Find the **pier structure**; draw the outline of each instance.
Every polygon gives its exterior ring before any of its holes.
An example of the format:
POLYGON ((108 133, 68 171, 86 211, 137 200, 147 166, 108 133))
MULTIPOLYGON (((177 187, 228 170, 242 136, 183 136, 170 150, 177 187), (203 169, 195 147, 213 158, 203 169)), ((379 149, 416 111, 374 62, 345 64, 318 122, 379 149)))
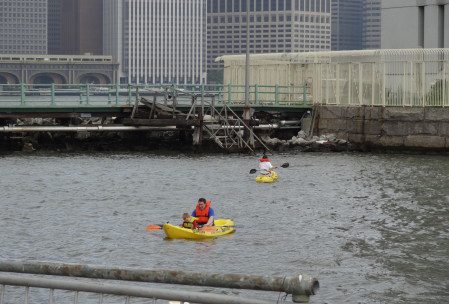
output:
POLYGON ((301 119, 311 106, 305 87, 279 86, 250 86, 250 105, 253 119, 245 122, 241 117, 245 108, 244 93, 244 86, 226 85, 112 85, 87 84, 83 85, 21 85, 0 85, 0 129, 0 133, 7 134, 45 132, 176 132, 183 136, 191 137, 193 145, 202 146, 205 141, 212 142, 222 149, 231 151, 238 150, 254 151, 257 146, 270 151, 257 134, 284 129, 291 131, 301 129, 301 119), (28 121, 35 118, 47 119, 45 124, 34 125, 28 121), (246 131, 253 136, 248 137, 242 135, 246 131), (92 119, 98 121, 93 124, 92 119))
MULTIPOLYGON (((307 87, 307 99, 312 101, 313 107, 312 133, 316 135, 334 134, 339 138, 364 147, 402 149, 408 150, 415 149, 449 150, 449 48, 420 49, 393 49, 273 54, 256 54, 251 56, 251 65, 250 69, 252 84, 257 83, 299 86, 307 87)), ((233 85, 244 84, 245 55, 227 55, 216 59, 224 63, 224 82, 233 85)))

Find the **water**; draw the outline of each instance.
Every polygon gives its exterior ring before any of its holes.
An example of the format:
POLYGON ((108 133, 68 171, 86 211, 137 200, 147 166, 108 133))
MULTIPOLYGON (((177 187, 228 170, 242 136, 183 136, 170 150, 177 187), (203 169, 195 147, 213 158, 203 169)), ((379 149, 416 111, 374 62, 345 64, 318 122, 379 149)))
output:
POLYGON ((12 155, 0 157, 1 178, 0 259, 26 259, 192 271, 257 274, 284 276, 302 272, 317 276, 321 285, 318 295, 311 298, 311 303, 440 303, 449 302, 449 181, 449 157, 429 156, 313 153, 275 155, 273 163, 290 162, 290 168, 279 168, 280 182, 273 184, 257 184, 248 172, 257 165, 255 157, 236 155, 208 155, 204 156, 148 154, 40 155, 12 155), (151 223, 180 222, 182 213, 192 210, 198 197, 210 198, 218 216, 234 218, 238 227, 234 235, 210 241, 163 240, 162 232, 147 233, 145 226, 151 223))

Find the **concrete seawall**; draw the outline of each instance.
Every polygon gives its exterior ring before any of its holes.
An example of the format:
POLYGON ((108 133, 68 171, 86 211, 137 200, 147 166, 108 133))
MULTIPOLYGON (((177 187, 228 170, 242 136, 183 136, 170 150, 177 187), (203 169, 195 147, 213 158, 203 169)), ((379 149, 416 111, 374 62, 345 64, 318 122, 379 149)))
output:
POLYGON ((433 107, 422 107, 418 108, 404 107, 371 107, 367 106, 355 107, 327 106, 320 106, 315 109, 317 110, 314 126, 314 132, 318 135, 333 133, 339 138, 347 140, 354 144, 367 147, 380 148, 439 150, 449 151, 449 108, 433 107))

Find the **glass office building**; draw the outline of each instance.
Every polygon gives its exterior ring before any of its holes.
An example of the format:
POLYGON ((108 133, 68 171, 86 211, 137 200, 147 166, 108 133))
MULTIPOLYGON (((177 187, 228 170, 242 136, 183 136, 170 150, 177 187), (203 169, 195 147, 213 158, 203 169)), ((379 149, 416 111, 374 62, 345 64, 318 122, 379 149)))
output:
POLYGON ((381 45, 381 0, 364 0, 363 13, 363 21, 362 44, 362 49, 380 49, 381 45))
POLYGON ((332 0, 332 50, 358 50, 362 49, 363 13, 363 0, 332 0))
MULTIPOLYGON (((305 52, 331 50, 331 0, 249 0, 250 23, 250 43, 249 48, 251 53, 305 52)), ((210 73, 221 69, 220 63, 215 63, 215 58, 227 54, 241 54, 246 52, 246 10, 247 0, 207 0, 208 17, 207 15, 208 66, 210 73)))
POLYGON ((47 54, 47 0, 0 0, 0 54, 47 54))

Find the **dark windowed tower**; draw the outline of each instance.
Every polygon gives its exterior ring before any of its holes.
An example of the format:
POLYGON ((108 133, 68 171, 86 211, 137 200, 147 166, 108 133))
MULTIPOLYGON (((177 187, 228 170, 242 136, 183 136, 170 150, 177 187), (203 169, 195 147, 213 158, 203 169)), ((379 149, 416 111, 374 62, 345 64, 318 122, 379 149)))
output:
POLYGON ((103 33, 103 26, 102 21, 103 17, 103 4, 102 0, 48 0, 49 21, 48 28, 48 33, 49 37, 48 48, 50 54, 81 54, 90 53, 94 55, 99 55, 103 54, 103 47, 102 43, 103 33))
POLYGON ((358 50, 362 49, 362 34, 363 18, 362 14, 363 6, 363 0, 332 0, 332 50, 358 50))

